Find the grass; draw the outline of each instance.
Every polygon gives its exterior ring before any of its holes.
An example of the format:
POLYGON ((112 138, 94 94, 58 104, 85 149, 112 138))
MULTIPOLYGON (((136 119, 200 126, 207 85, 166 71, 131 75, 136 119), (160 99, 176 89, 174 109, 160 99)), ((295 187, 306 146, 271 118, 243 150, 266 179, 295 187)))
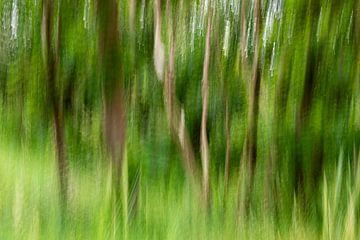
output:
MULTIPOLYGON (((176 178, 167 181, 161 178, 150 180, 140 179, 138 204, 128 206, 123 204, 125 198, 121 197, 121 204, 116 204, 118 211, 114 214, 112 191, 111 171, 104 160, 97 166, 85 169, 71 167, 68 210, 65 217, 62 213, 58 199, 58 185, 54 153, 50 143, 40 151, 32 151, 25 147, 20 148, 2 143, 0 147, 0 177, 1 181, 0 198, 0 239, 7 239, 357 239, 359 226, 356 203, 359 203, 359 172, 354 180, 343 174, 343 156, 339 157, 339 165, 334 174, 325 175, 322 190, 322 223, 320 228, 310 220, 300 214, 296 201, 290 210, 280 206, 282 219, 278 221, 267 215, 261 203, 254 203, 250 216, 246 218, 239 218, 237 214, 237 181, 232 178, 225 204, 222 184, 213 182, 213 186, 212 207, 207 214, 202 208, 197 195, 186 183, 176 178), (129 215, 123 213, 124 206, 128 207, 129 215)), ((134 193, 130 184, 129 193, 123 192, 121 196, 128 195, 127 202, 132 202, 134 193)), ((258 199, 253 202, 262 202, 258 199)))

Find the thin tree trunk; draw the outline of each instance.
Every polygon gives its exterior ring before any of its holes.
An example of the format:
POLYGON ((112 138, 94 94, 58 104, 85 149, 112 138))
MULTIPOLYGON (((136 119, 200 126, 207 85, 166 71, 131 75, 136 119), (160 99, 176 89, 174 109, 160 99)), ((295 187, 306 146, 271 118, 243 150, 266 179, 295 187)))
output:
MULTIPOLYGON (((169 126, 172 137, 178 144, 180 148, 185 172, 193 186, 197 186, 197 171, 195 161, 195 156, 185 123, 185 113, 183 109, 179 107, 175 94, 175 36, 176 24, 172 23, 168 30, 170 41, 170 50, 167 69, 164 82, 164 97, 166 113, 169 126)), ((160 32, 161 22, 160 2, 157 0, 155 6, 155 18, 156 26, 155 37, 160 43, 155 43, 155 48, 161 47, 160 32)), ((170 14, 169 6, 167 6, 168 21, 172 21, 173 18, 170 14)), ((157 61, 161 61, 161 59, 154 59, 156 67, 157 61)), ((156 50, 154 50, 154 57, 157 57, 156 50)), ((163 67, 159 67, 160 70, 163 67)))
POLYGON ((261 80, 259 59, 260 53, 260 26, 261 22, 260 7, 260 0, 256 0, 254 8, 254 44, 255 48, 253 64, 253 68, 252 81, 250 82, 249 97, 249 106, 247 124, 248 124, 247 129, 246 139, 244 145, 242 161, 241 165, 243 165, 242 170, 248 172, 249 181, 246 185, 247 190, 246 191, 245 209, 248 213, 249 210, 253 186, 254 184, 254 178, 257 160, 257 127, 259 108, 259 100, 260 84, 261 80))
POLYGON ((209 161, 210 161, 208 141, 207 134, 207 125, 209 90, 209 74, 210 56, 210 52, 212 20, 212 12, 211 8, 212 8, 210 3, 209 3, 207 30, 206 41, 204 62, 203 66, 202 89, 202 109, 201 132, 200 140, 201 148, 201 154, 203 174, 203 188, 204 200, 207 208, 209 206, 210 196, 209 170, 209 161))
POLYGON ((246 15, 246 11, 248 0, 242 0, 241 7, 241 29, 240 48, 240 52, 241 58, 240 65, 244 65, 246 61, 247 49, 247 24, 246 15))
POLYGON ((129 25, 130 33, 131 35, 135 34, 135 22, 136 6, 136 1, 134 0, 128 0, 129 12, 129 25))
POLYGON ((154 60, 155 71, 157 75, 158 80, 162 81, 164 76, 165 58, 165 53, 163 44, 161 40, 161 5, 160 0, 155 0, 154 3, 154 18, 155 26, 154 47, 154 52, 153 56, 154 60))
MULTIPOLYGON (((57 161, 60 185, 60 192, 62 203, 66 205, 67 198, 68 178, 68 165, 66 155, 65 147, 64 122, 63 113, 61 107, 60 97, 56 90, 56 80, 59 76, 58 70, 59 60, 60 41, 61 25, 61 17, 60 15, 58 21, 58 34, 55 45, 56 49, 52 48, 51 40, 54 33, 53 25, 53 8, 54 2, 51 0, 43 0, 42 32, 43 50, 44 55, 43 55, 47 69, 46 71, 46 75, 49 93, 50 102, 52 107, 54 122, 55 137, 57 161)), ((61 15, 61 2, 59 11, 61 15)))
POLYGON ((197 182, 197 174, 195 162, 195 157, 192 146, 185 123, 185 113, 183 109, 179 107, 177 102, 175 98, 175 93, 174 72, 175 42, 173 37, 172 37, 170 48, 169 64, 167 74, 165 78, 164 92, 166 109, 170 128, 173 138, 179 143, 181 151, 184 167, 188 176, 192 182, 197 182))

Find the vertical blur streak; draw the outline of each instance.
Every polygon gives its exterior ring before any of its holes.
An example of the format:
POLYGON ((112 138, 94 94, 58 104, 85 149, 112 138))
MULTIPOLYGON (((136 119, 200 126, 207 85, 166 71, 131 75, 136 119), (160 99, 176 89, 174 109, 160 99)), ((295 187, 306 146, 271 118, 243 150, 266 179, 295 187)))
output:
POLYGON ((359 240, 360 186, 359 149, 360 141, 360 1, 296 0, 149 0, 79 0, 0 0, 0 175, 0 235, 5 239, 56 238, 60 232, 60 238, 102 239, 106 238, 157 239, 181 239, 185 237, 192 239, 277 239, 346 238, 359 240))
POLYGON ((229 101, 227 96, 224 97, 226 97, 225 104, 225 126, 226 144, 225 163, 224 183, 225 189, 225 194, 227 191, 228 186, 230 171, 230 147, 231 149, 230 133, 229 106, 229 101))
POLYGON ((116 0, 98 0, 97 3, 99 26, 98 25, 99 37, 100 71, 105 84, 104 88, 105 104, 104 129, 105 139, 112 161, 114 169, 114 180, 117 187, 120 180, 122 160, 123 159, 124 149, 126 124, 125 107, 125 98, 123 90, 124 85, 123 80, 123 69, 120 52, 120 40, 118 20, 118 6, 116 0))
POLYGON ((253 63, 253 69, 252 80, 249 85, 249 102, 247 128, 246 139, 244 145, 242 164, 246 166, 243 170, 247 171, 249 175, 249 182, 247 182, 247 189, 245 207, 247 212, 249 211, 252 191, 254 183, 254 178, 256 165, 257 155, 257 129, 259 109, 259 96, 261 76, 259 59, 260 53, 260 27, 261 21, 260 4, 260 0, 256 0, 254 4, 254 47, 255 49, 253 63))
MULTIPOLYGON (((197 184, 197 171, 195 161, 195 156, 186 126, 185 121, 185 110, 179 106, 176 98, 175 89, 175 45, 176 21, 174 21, 175 17, 171 15, 170 2, 167 2, 167 12, 166 10, 168 21, 172 24, 168 24, 168 30, 170 45, 170 49, 167 69, 166 71, 163 90, 166 114, 167 114, 168 123, 172 137, 179 146, 181 152, 184 168, 187 176, 190 180, 191 183, 195 188, 197 184)), ((160 15, 160 2, 156 0, 156 18, 155 22, 161 26, 160 15)), ((156 32, 161 30, 156 25, 156 27, 156 32)), ((156 66, 156 59, 154 59, 156 66)), ((161 33, 154 33, 157 34, 161 33)), ((155 40, 156 42, 156 35, 155 40)))
POLYGON ((18 19, 18 7, 17 0, 14 0, 12 7, 11 20, 11 37, 14 38, 12 39, 17 38, 18 19))
POLYGON ((247 53, 246 54, 247 48, 247 42, 246 44, 247 36, 247 30, 246 26, 247 26, 246 16, 246 12, 247 4, 248 0, 242 0, 241 7, 241 36, 240 43, 241 59, 241 63, 244 64, 246 59, 247 53))
POLYGON ((355 37, 354 35, 355 44, 355 48, 357 56, 357 68, 359 68, 360 56, 360 3, 358 0, 354 0, 354 6, 353 10, 354 18, 353 30, 355 37))
MULTIPOLYGON (((356 0, 354 0, 353 7, 353 19, 354 19, 353 23, 354 45, 355 57, 354 62, 355 66, 353 70, 353 92, 352 96, 354 100, 353 101, 358 97, 360 84, 360 31, 360 1, 356 0)), ((353 158, 358 159, 357 154, 358 156, 358 150, 355 145, 353 152, 354 151, 355 153, 353 158)), ((359 160, 355 161, 354 160, 354 165, 358 167, 358 164, 356 164, 359 160)), ((354 172, 356 171, 356 167, 354 167, 354 172)))
POLYGON ((54 121, 55 135, 56 149, 60 184, 61 204, 66 206, 68 182, 68 165, 66 157, 65 146, 64 125, 63 112, 61 108, 60 97, 56 90, 56 80, 59 76, 59 59, 60 47, 61 19, 61 0, 59 3, 58 33, 55 44, 56 50, 52 46, 51 41, 54 31, 53 13, 54 1, 50 0, 44 0, 43 3, 42 30, 43 52, 43 56, 46 68, 46 78, 50 103, 52 107, 54 121))
MULTIPOLYGON (((320 11, 320 6, 317 0, 309 0, 309 4, 307 10, 307 15, 308 15, 305 26, 311 28, 304 31, 308 38, 308 43, 306 51, 306 63, 305 76, 302 95, 299 109, 297 113, 295 135, 296 140, 295 165, 295 191, 301 205, 306 206, 305 185, 305 178, 304 159, 302 145, 304 135, 304 131, 308 126, 309 118, 309 114, 313 104, 314 96, 314 90, 316 82, 317 56, 316 48, 313 43, 314 43, 313 39, 316 38, 316 26, 313 22, 317 22, 320 11)), ((320 144, 315 147, 315 151, 322 151, 321 147, 322 143, 321 139, 315 144, 320 144)), ((316 161, 321 161, 322 157, 319 159, 312 159, 316 161)), ((314 152, 314 156, 316 156, 317 152, 314 152)))
POLYGON ((163 79, 164 72, 165 58, 165 52, 163 44, 161 40, 161 9, 160 2, 159 0, 155 0, 154 4, 155 6, 155 27, 154 48, 154 55, 153 53, 155 69, 157 76, 158 80, 162 81, 163 79))
POLYGON ((211 1, 208 5, 208 17, 206 41, 204 62, 203 66, 202 89, 202 109, 201 132, 201 136, 200 140, 201 148, 201 154, 203 173, 203 191, 205 204, 206 208, 209 207, 210 194, 209 177, 209 161, 210 161, 208 141, 207 134, 207 125, 209 93, 209 75, 210 53, 210 46, 212 23, 211 24, 212 18, 212 8, 211 1))
POLYGON ((135 34, 135 17, 136 5, 136 1, 134 0, 128 0, 129 10, 129 22, 130 34, 135 34))
POLYGON ((279 212, 279 208, 278 199, 280 195, 279 191, 280 189, 280 183, 278 182, 278 178, 280 173, 278 169, 281 165, 280 159, 281 160, 285 157, 281 150, 281 140, 282 128, 285 124, 284 120, 286 116, 286 106, 288 99, 290 83, 289 82, 289 72, 291 72, 291 65, 288 66, 287 63, 292 61, 291 60, 292 55, 289 53, 287 45, 285 46, 283 51, 281 54, 278 79, 276 85, 274 107, 273 115, 272 117, 274 125, 273 128, 274 128, 271 134, 270 143, 271 141, 269 159, 267 159, 265 184, 264 182, 265 193, 266 209, 270 215, 275 214, 275 218, 277 218, 279 212))
POLYGON ((354 37, 355 55, 354 82, 355 86, 354 86, 356 93, 359 89, 360 73, 360 1, 356 0, 354 0, 354 5, 353 12, 354 18, 353 29, 354 37))

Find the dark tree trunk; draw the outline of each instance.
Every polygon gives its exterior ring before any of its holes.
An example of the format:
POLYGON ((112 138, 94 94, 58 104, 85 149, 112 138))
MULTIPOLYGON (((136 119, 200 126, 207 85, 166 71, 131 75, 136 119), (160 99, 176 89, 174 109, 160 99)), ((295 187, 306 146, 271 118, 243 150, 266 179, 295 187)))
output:
POLYGON ((53 18, 54 10, 53 12, 54 2, 51 0, 43 0, 43 7, 42 29, 43 39, 43 49, 46 68, 46 76, 49 98, 50 103, 52 107, 55 135, 56 153, 59 177, 60 185, 60 191, 62 202, 65 205, 67 200, 68 176, 68 165, 66 156, 65 145, 64 120, 61 106, 62 107, 60 100, 61 98, 56 89, 56 83, 59 76, 59 54, 60 44, 61 22, 61 4, 59 5, 60 11, 59 9, 60 14, 58 20, 58 35, 55 44, 55 48, 51 45, 51 40, 54 33, 54 27, 53 18))
POLYGON ((120 52, 120 37, 118 19, 118 6, 116 0, 98 0, 97 4, 99 39, 100 63, 100 71, 102 75, 104 83, 105 106, 104 115, 104 133, 105 141, 107 145, 113 165, 115 185, 118 185, 120 180, 125 141, 126 129, 125 99, 123 87, 123 71, 120 52))

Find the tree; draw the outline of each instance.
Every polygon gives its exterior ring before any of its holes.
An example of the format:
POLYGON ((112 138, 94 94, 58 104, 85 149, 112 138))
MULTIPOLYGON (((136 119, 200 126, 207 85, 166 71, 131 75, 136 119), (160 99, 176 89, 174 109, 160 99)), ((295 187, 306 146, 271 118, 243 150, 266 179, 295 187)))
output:
MULTIPOLYGON (((171 13, 171 6, 169 2, 167 2, 167 18, 171 24, 168 24, 168 31, 170 47, 164 81, 164 97, 166 114, 167 114, 168 123, 172 137, 179 146, 183 161, 184 169, 192 184, 196 187, 198 180, 198 176, 193 148, 191 143, 185 123, 185 110, 179 106, 175 93, 175 43, 176 23, 175 18, 171 13)), ((165 63, 164 48, 161 39, 161 11, 160 0, 155 0, 155 29, 154 52, 154 63, 158 79, 163 80, 164 68, 165 63)))
POLYGON ((249 84, 249 100, 247 124, 247 130, 246 137, 244 145, 242 160, 242 171, 246 171, 249 175, 249 179, 247 185, 245 209, 249 210, 249 206, 251 199, 252 190, 254 183, 254 178, 257 160, 257 129, 259 109, 259 97, 261 78, 260 53, 261 48, 260 41, 261 17, 260 4, 260 0, 255 0, 254 5, 254 49, 255 47, 252 68, 252 78, 249 84))
POLYGON ((98 0, 97 2, 99 50, 100 59, 99 63, 101 76, 104 83, 104 96, 105 100, 104 113, 104 134, 106 146, 109 151, 114 172, 114 182, 116 186, 119 184, 125 145, 126 129, 126 108, 124 92, 123 73, 123 69, 120 52, 121 50, 121 46, 119 30, 118 7, 116 0, 98 0))
POLYGON ((59 13, 57 25, 57 35, 55 38, 55 43, 52 45, 52 39, 55 33, 54 24, 54 7, 56 2, 52 0, 43 0, 42 31, 42 46, 44 63, 46 67, 45 77, 47 85, 49 100, 52 110, 54 125, 56 152, 58 169, 60 184, 60 191, 62 203, 66 204, 67 199, 68 177, 68 162, 66 156, 65 144, 64 123, 63 113, 60 95, 56 88, 57 82, 60 81, 59 76, 59 68, 61 41, 60 43, 61 25, 61 0, 59 3, 59 13))
POLYGON ((202 89, 202 107, 201 130, 201 135, 200 139, 201 149, 201 153, 203 176, 203 188, 204 200, 207 207, 209 204, 210 193, 209 172, 209 163, 210 159, 207 132, 207 122, 209 99, 209 76, 210 54, 211 36, 212 22, 211 24, 212 18, 212 13, 211 0, 208 4, 208 10, 207 29, 205 51, 204 62, 203 66, 202 89))

